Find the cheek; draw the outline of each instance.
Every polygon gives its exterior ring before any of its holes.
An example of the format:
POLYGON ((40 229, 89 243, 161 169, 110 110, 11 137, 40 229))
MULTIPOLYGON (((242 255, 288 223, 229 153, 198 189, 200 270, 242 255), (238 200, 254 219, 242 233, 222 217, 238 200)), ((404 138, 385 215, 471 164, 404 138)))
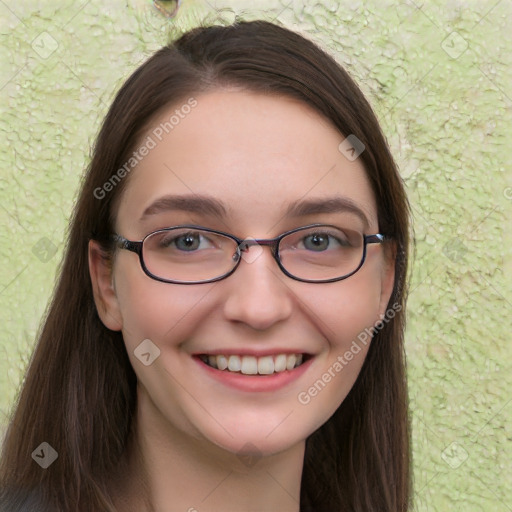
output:
POLYGON ((332 348, 342 348, 348 343, 357 338, 358 334, 371 327, 379 320, 380 295, 381 293, 380 280, 375 278, 379 273, 368 267, 367 272, 359 272, 345 280, 325 285, 317 294, 313 291, 306 305, 315 312, 315 316, 318 320, 318 328, 322 330, 325 337, 329 342, 332 348))
POLYGON ((118 265, 118 274, 124 276, 119 280, 116 290, 123 320, 123 334, 127 348, 132 350, 145 339, 150 339, 159 346, 164 342, 169 345, 169 339, 182 340, 186 338, 186 329, 190 327, 190 319, 193 314, 194 308, 198 306, 208 293, 212 285, 191 286, 162 283, 152 279, 127 265, 118 265))
POLYGON ((317 427, 324 423, 336 410, 352 388, 359 374, 369 349, 374 325, 379 320, 380 282, 374 278, 376 273, 369 267, 366 272, 357 273, 346 280, 324 287, 320 293, 314 293, 305 306, 315 313, 309 317, 314 318, 316 330, 322 332, 324 339, 324 351, 307 387, 302 389, 296 400, 304 407, 304 414, 316 423, 311 427, 317 427))

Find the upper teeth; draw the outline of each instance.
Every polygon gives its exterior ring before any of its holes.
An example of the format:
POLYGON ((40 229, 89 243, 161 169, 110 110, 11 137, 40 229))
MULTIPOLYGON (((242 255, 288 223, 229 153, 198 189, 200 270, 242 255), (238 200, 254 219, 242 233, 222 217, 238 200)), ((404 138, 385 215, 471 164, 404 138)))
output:
POLYGON ((204 355, 200 356, 202 360, 214 368, 221 370, 226 370, 234 372, 238 372, 248 375, 268 375, 294 369, 302 363, 303 358, 302 354, 280 354, 273 356, 265 356, 261 357, 232 355, 228 356, 222 355, 204 355))

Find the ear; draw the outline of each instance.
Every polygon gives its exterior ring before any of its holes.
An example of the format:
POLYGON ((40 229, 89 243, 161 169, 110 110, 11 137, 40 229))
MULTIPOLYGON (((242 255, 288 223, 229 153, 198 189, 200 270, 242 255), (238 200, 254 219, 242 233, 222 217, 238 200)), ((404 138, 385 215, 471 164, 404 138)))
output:
POLYGON ((395 269, 396 255, 397 251, 395 242, 389 242, 384 245, 382 270, 381 273, 381 293, 379 307, 379 314, 381 319, 385 316, 389 301, 393 290, 395 278, 395 269))
POLYGON ((91 279, 95 304, 99 316, 104 325, 109 329, 115 331, 121 331, 123 323, 119 305, 113 281, 112 268, 112 262, 108 256, 97 241, 90 240, 88 248, 89 271, 91 279))

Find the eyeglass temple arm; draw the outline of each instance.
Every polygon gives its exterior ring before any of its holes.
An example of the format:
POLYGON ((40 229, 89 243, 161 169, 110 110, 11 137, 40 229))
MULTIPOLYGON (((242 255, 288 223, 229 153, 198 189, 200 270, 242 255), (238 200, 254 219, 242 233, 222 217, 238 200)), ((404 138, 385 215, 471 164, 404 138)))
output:
POLYGON ((125 249, 136 253, 140 255, 142 248, 142 241, 130 241, 118 234, 114 234, 111 238, 115 244, 117 248, 121 249, 125 249))
POLYGON ((365 241, 367 244, 374 243, 382 243, 390 240, 392 238, 391 237, 381 234, 376 234, 372 235, 364 235, 365 241))

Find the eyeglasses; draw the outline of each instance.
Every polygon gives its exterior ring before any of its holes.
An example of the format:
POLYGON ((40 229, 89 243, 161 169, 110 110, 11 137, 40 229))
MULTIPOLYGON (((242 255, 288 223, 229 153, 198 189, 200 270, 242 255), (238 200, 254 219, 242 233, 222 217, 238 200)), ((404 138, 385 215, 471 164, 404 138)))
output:
POLYGON ((233 235, 204 227, 192 225, 176 226, 158 230, 149 234, 139 241, 130 241, 118 234, 112 235, 112 239, 118 248, 128 250, 138 254, 142 268, 149 277, 162 282, 180 284, 194 284, 214 282, 230 276, 244 259, 249 263, 253 261, 254 253, 251 258, 248 251, 251 246, 258 246, 258 252, 262 251, 261 246, 269 246, 273 256, 283 273, 294 280, 311 283, 325 283, 343 280, 357 272, 362 266, 366 258, 367 244, 386 242, 390 238, 382 234, 364 235, 356 230, 321 224, 313 224, 288 231, 273 239, 240 239, 233 235))

